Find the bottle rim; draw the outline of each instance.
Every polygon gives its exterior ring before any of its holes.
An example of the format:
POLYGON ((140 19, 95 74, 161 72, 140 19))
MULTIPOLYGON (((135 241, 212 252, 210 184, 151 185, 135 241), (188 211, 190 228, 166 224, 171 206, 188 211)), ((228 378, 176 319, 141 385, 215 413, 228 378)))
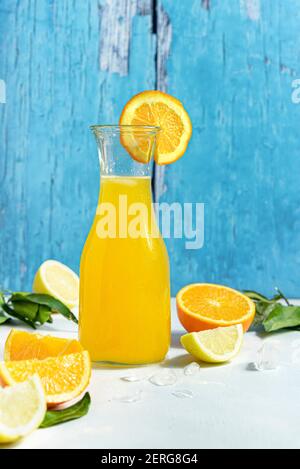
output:
POLYGON ((121 125, 107 124, 101 125, 97 124, 95 125, 91 125, 90 128, 95 134, 100 135, 108 135, 126 133, 138 133, 150 135, 155 135, 161 130, 159 126, 143 125, 121 125))

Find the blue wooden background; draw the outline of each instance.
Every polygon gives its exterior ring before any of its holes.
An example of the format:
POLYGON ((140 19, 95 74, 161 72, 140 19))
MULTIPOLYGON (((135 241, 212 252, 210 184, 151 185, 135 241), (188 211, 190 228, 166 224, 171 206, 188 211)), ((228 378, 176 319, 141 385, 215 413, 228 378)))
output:
POLYGON ((94 213, 98 190, 98 165, 95 146, 88 125, 97 122, 117 122, 121 109, 129 97, 142 90, 157 88, 173 94, 183 101, 191 116, 194 128, 193 138, 185 156, 173 165, 156 171, 156 197, 163 201, 205 202, 205 244, 201 250, 186 250, 182 240, 168 241, 172 272, 173 294, 187 282, 202 281, 224 283, 239 288, 248 288, 270 293, 276 284, 289 296, 300 297, 300 105, 291 103, 292 81, 300 76, 300 0, 0 0, 0 79, 6 82, 6 104, 0 104, 0 284, 10 289, 29 289, 36 269, 46 258, 56 258, 78 270, 80 253, 94 213))

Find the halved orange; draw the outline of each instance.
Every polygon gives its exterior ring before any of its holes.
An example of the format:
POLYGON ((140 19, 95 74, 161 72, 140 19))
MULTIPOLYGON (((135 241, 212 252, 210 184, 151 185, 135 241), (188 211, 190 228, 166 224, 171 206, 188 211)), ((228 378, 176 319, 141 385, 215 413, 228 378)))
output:
MULTIPOLYGON (((187 146, 192 134, 192 126, 191 121, 187 112, 180 101, 170 95, 160 91, 151 90, 142 92, 136 95, 128 101, 123 110, 120 119, 120 125, 151 126, 156 126, 160 128, 157 138, 157 144, 154 157, 156 162, 161 165, 172 163, 181 157, 186 150, 187 146)), ((146 163, 149 161, 149 139, 142 135, 142 132, 122 133, 121 140, 124 146, 135 160, 146 163)))
POLYGON ((46 396, 47 406, 51 406, 71 400, 81 394, 88 385, 91 373, 91 365, 89 355, 87 351, 56 357, 52 357, 42 360, 35 360, 9 361, 0 363, 0 380, 6 385, 13 385, 17 383, 26 381, 31 376, 38 374, 41 380, 46 396))
POLYGON ((181 323, 188 332, 197 332, 218 327, 235 325, 236 324, 242 324, 244 331, 248 330, 253 320, 255 313, 255 305, 253 301, 238 291, 228 287, 220 285, 199 283, 188 285, 179 291, 176 298, 178 316, 181 323))
POLYGON ((83 348, 78 340, 62 338, 46 335, 37 334, 19 330, 12 329, 5 343, 4 356, 4 360, 8 361, 37 359, 41 360, 50 357, 55 357, 79 352, 83 350, 83 348))

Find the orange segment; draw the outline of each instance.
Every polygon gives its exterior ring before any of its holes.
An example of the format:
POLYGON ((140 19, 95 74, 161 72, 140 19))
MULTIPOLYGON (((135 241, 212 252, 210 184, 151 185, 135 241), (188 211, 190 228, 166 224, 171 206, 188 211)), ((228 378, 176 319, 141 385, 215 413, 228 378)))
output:
POLYGON ((240 292, 225 286, 210 284, 191 284, 180 290, 176 297, 178 316, 184 328, 189 332, 196 332, 223 326, 228 326, 241 323, 245 332, 247 331, 253 320, 255 313, 255 307, 254 302, 240 292))
POLYGON ((42 360, 35 360, 10 361, 0 363, 0 379, 6 385, 11 385, 25 381, 34 374, 38 374, 41 380, 45 392, 48 405, 53 405, 71 400, 81 394, 87 386, 89 382, 91 371, 91 365, 89 355, 87 351, 83 351, 78 353, 56 357, 52 357, 42 360))
MULTIPOLYGON (((128 101, 123 110, 120 120, 120 125, 158 126, 161 129, 157 138, 157 146, 155 154, 155 161, 159 164, 168 164, 173 162, 180 158, 184 153, 186 149, 192 133, 192 125, 188 114, 179 100, 163 92, 162 91, 145 91, 136 95, 128 101)), ((151 155, 149 155, 149 141, 138 134, 124 134, 121 141, 132 157, 141 162, 148 162, 151 155)))
POLYGON ((12 329, 5 343, 4 358, 5 361, 36 359, 40 359, 41 360, 49 357, 53 357, 70 354, 82 351, 84 349, 77 340, 61 338, 45 335, 29 333, 29 332, 12 329))

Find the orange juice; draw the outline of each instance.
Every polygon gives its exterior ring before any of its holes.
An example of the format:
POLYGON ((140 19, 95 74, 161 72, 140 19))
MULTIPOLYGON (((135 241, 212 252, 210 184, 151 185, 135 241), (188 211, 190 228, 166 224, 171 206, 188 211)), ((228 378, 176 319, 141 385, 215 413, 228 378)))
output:
POLYGON ((98 209, 82 254, 80 272, 80 307, 79 336, 81 344, 89 351, 93 361, 129 364, 141 364, 161 361, 166 354, 170 343, 170 307, 169 262, 165 245, 156 225, 152 206, 151 187, 151 180, 149 176, 110 176, 106 175, 101 177, 101 184, 98 209), (111 219, 104 221, 103 214, 109 205, 111 219))

